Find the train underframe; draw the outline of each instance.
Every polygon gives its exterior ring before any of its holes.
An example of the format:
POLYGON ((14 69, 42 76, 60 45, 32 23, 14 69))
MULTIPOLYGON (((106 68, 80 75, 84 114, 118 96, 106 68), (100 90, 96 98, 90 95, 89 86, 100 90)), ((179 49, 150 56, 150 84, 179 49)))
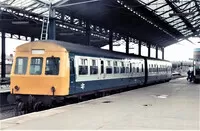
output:
POLYGON ((62 96, 56 96, 50 95, 52 96, 42 95, 31 95, 13 94, 9 94, 7 98, 7 101, 11 104, 15 103, 16 105, 16 113, 18 114, 21 112, 27 113, 37 111, 54 107, 68 103, 71 98, 76 101, 82 101, 84 95, 85 96, 89 95, 93 95, 96 97, 100 97, 105 96, 109 94, 113 91, 114 92, 119 92, 131 89, 140 87, 145 85, 138 85, 138 86, 131 87, 133 86, 122 86, 114 88, 109 88, 101 90, 96 90, 88 92, 85 92, 77 94, 62 96))

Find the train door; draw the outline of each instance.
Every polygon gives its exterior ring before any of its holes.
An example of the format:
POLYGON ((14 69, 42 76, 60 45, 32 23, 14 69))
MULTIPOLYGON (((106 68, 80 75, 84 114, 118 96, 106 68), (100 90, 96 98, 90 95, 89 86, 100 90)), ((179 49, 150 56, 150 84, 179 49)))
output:
POLYGON ((104 60, 100 59, 100 79, 105 79, 105 72, 104 68, 105 64, 104 60))
POLYGON ((76 82, 75 81, 75 76, 76 78, 75 72, 74 59, 74 57, 70 57, 70 89, 71 93, 75 92, 76 87, 75 86, 76 82))

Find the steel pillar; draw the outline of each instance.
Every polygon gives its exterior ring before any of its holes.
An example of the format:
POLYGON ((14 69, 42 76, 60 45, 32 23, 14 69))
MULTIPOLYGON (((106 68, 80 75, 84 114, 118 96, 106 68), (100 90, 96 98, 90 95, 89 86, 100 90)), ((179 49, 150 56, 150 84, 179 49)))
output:
POLYGON ((141 56, 141 41, 139 41, 138 46, 138 55, 141 56))
POLYGON ((55 15, 55 9, 50 9, 50 13, 49 16, 50 14, 49 20, 49 24, 48 35, 48 39, 55 40, 56 38, 56 28, 55 15))
POLYGON ((31 41, 34 41, 34 37, 31 37, 31 41))
POLYGON ((156 58, 158 58, 158 46, 156 46, 156 58))
POLYGON ((113 32, 114 31, 110 30, 109 35, 109 50, 112 51, 113 51, 113 32))
POLYGON ((49 23, 48 37, 48 39, 55 40, 56 38, 56 26, 55 19, 54 18, 50 18, 49 23))
POLYGON ((148 44, 148 57, 151 57, 151 46, 152 45, 148 44))
POLYGON ((2 49, 1 52, 2 52, 1 57, 1 78, 4 78, 6 73, 6 58, 5 49, 6 51, 5 42, 5 32, 2 32, 2 36, 1 39, 2 37, 1 41, 2 45, 2 49))
POLYGON ((86 25, 86 45, 90 45, 90 35, 91 33, 90 24, 87 20, 86 25))
POLYGON ((126 42, 126 54, 129 54, 129 37, 127 35, 126 42))
POLYGON ((164 47, 161 48, 162 52, 162 58, 164 61, 164 47))

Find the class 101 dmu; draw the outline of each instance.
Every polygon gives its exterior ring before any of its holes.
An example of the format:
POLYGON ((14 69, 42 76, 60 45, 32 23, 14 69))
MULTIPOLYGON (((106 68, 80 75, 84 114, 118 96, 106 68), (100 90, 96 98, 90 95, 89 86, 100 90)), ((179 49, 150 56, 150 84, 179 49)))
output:
POLYGON ((150 58, 134 55, 129 55, 122 53, 111 51, 101 49, 89 46, 85 46, 66 42, 49 40, 50 41, 38 41, 26 43, 17 47, 15 53, 11 74, 10 94, 7 99, 10 103, 18 101, 22 106, 23 104, 32 108, 36 108, 40 105, 50 105, 56 101, 61 101, 70 96, 77 96, 90 93, 97 93, 103 90, 106 90, 147 85, 152 83, 165 82, 170 80, 172 76, 171 67, 172 69, 172 64, 168 61, 150 58))

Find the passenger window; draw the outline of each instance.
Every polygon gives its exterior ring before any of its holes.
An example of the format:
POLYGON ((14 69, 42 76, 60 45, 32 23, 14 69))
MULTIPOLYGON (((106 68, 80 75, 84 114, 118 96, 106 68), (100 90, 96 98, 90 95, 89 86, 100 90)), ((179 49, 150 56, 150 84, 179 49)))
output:
POLYGON ((133 71, 135 74, 136 70, 135 72, 135 67, 133 67, 133 71))
POLYGON ((107 61, 106 72, 108 74, 112 74, 112 69, 111 62, 109 61, 107 61))
POLYGON ((79 75, 87 75, 88 73, 88 60, 86 59, 79 59, 79 75))
POLYGON ((159 71, 158 64, 157 67, 156 66, 157 69, 157 73, 159 71))
POLYGON ((142 73, 144 69, 143 68, 144 68, 142 63, 142 71, 142 73))
POLYGON ((128 64, 127 63, 126 69, 126 73, 130 73, 129 67, 131 66, 128 64))
POLYGON ((113 63, 114 69, 114 73, 116 73, 114 74, 119 73, 119 69, 117 61, 114 61, 113 63))
POLYGON ((121 66, 120 73, 125 73, 125 69, 124 62, 121 62, 121 66))
POLYGON ((130 72, 132 72, 132 63, 130 63, 130 72))
POLYGON ((98 69, 97 60, 91 60, 90 73, 91 74, 98 74, 98 69))
POLYGON ((42 68, 43 58, 31 58, 30 72, 31 75, 41 75, 42 71, 42 68))
POLYGON ((149 72, 152 72, 150 63, 149 66, 149 72))
POLYGON ((18 74, 26 74, 27 65, 28 59, 27 57, 17 57, 15 67, 15 72, 13 73, 18 74))
POLYGON ((139 73, 139 67, 137 67, 137 73, 139 73))

